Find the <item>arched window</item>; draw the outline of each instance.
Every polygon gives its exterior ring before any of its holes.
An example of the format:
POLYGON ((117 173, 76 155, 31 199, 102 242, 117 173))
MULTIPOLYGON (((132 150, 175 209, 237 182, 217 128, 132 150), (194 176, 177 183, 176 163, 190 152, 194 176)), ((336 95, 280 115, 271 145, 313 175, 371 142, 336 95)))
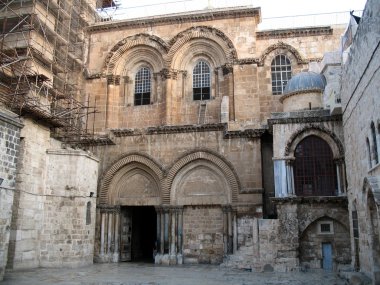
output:
POLYGON ((295 180, 295 191, 297 196, 335 196, 336 194, 337 184, 336 173, 333 160, 333 155, 330 147, 324 140, 316 136, 308 136, 298 144, 295 150, 294 178, 295 180))
POLYGON ((140 70, 136 73, 135 80, 135 98, 134 103, 136 106, 139 105, 149 105, 150 103, 151 87, 151 73, 150 69, 146 67, 143 67, 139 69, 140 70))
POLYGON ((369 140, 370 139, 366 138, 367 151, 368 155, 368 160, 369 168, 372 168, 371 153, 370 145, 369 140))
POLYGON ((210 88, 211 84, 210 83, 211 81, 210 68, 207 62, 203 61, 199 61, 196 65, 193 70, 193 100, 209 100, 210 98, 210 88))
POLYGON ((373 122, 371 124, 371 131, 373 143, 373 157, 375 164, 378 164, 379 162, 378 151, 377 146, 377 142, 375 126, 373 122))
POLYGON ((91 202, 87 202, 86 215, 86 225, 90 225, 91 223, 91 202))
POLYGON ((273 95, 280 95, 282 94, 287 83, 291 78, 292 74, 291 64, 289 59, 284 55, 277 55, 273 60, 271 64, 272 91, 273 95))

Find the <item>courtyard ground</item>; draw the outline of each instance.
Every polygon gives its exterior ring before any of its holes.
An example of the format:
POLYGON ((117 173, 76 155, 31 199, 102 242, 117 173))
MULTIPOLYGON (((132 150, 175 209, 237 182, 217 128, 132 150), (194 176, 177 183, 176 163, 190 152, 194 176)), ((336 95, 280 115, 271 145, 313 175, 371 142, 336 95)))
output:
POLYGON ((211 265, 196 265, 166 266, 142 263, 120 263, 116 264, 96 264, 86 267, 67 269, 68 268, 51 269, 43 268, 30 270, 14 271, 7 271, 0 285, 43 285, 47 284, 86 285, 199 285, 252 285, 256 284, 273 285, 281 284, 282 285, 342 285, 346 284, 344 280, 340 279, 335 273, 330 273, 322 271, 304 272, 274 273, 256 273, 245 271, 227 269, 211 265))

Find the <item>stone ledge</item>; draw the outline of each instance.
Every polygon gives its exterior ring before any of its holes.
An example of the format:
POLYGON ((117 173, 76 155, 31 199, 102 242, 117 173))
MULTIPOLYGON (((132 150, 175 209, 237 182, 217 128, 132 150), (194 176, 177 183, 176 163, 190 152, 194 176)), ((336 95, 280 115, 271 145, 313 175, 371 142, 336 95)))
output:
POLYGON ((328 35, 332 35, 333 33, 333 29, 329 26, 323 26, 319 27, 315 27, 297 28, 282 29, 272 30, 265 30, 256 32, 257 39, 260 40, 272 39, 277 38, 302 37, 311 36, 328 35))
POLYGON ((0 112, 0 121, 2 121, 17 127, 20 128, 21 128, 24 126, 20 119, 17 116, 17 115, 10 111, 1 109, 0 112), (11 116, 14 115, 15 117, 11 116))
POLYGON ((53 155, 57 155, 76 156, 83 156, 91 159, 97 162, 99 162, 99 159, 92 154, 80 150, 68 149, 47 149, 46 152, 48 154, 53 155))
POLYGON ((348 205, 348 201, 346 196, 311 196, 309 197, 293 197, 275 198, 271 198, 271 201, 276 204, 320 204, 331 203, 348 205))
POLYGON ((111 131, 115 137, 123 137, 145 135, 171 134, 180 133, 204 132, 217 131, 223 131, 223 138, 226 139, 237 138, 241 137, 248 138, 253 138, 260 137, 267 129, 251 129, 228 131, 228 124, 222 123, 216 123, 214 124, 192 125, 159 126, 155 127, 151 127, 144 129, 111 129, 111 131))
POLYGON ((172 24, 176 24, 189 22, 212 21, 220 19, 247 17, 257 17, 257 22, 261 22, 261 9, 247 6, 232 8, 234 9, 228 8, 212 9, 180 13, 169 14, 142 18, 113 21, 93 25, 87 28, 87 32, 92 32, 116 29, 142 27, 154 25, 172 24))

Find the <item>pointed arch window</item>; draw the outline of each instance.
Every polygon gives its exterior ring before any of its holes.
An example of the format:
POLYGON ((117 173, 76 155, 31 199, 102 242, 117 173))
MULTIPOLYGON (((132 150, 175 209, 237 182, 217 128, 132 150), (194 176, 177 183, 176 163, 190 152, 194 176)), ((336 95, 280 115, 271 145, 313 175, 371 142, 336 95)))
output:
POLYGON ((196 65, 193 70, 193 100, 209 100, 210 98, 211 76, 210 72, 210 68, 207 62, 205 61, 199 61, 196 65))
POLYGON ((135 90, 134 94, 135 98, 134 103, 135 106, 142 105, 149 105, 151 102, 151 73, 150 69, 146 67, 141 67, 136 74, 135 79, 135 90))
POLYGON ((295 181, 295 191, 297 196, 336 196, 337 182, 336 173, 334 165, 333 156, 330 146, 322 139, 316 136, 308 136, 297 145, 295 152, 294 177, 295 181))
POLYGON ((374 123, 372 121, 371 126, 371 130, 373 145, 373 154, 374 164, 378 164, 379 162, 378 150, 377 145, 376 131, 374 123))
POLYGON ((290 61, 285 55, 277 55, 273 60, 271 64, 272 91, 273 95, 280 95, 282 94, 287 83, 291 78, 292 74, 291 62, 290 61))

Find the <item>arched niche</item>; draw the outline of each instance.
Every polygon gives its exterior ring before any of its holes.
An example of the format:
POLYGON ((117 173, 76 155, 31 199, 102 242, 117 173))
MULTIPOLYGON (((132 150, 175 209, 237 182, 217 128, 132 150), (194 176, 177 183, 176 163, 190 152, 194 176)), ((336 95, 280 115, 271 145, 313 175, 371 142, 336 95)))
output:
MULTIPOLYGON (((136 190, 131 189, 128 184, 132 182, 136 185, 141 183, 139 192, 146 190, 147 188, 146 197, 156 197, 153 199, 149 199, 152 205, 157 205, 161 203, 161 193, 163 177, 163 169, 159 164, 149 157, 145 155, 136 153, 133 153, 122 156, 117 160, 105 171, 100 183, 99 192, 99 205, 120 205, 119 197, 136 195, 136 190)), ((147 201, 143 203, 147 205, 147 201)))
POLYGON ((125 61, 132 61, 139 57, 148 55, 148 56, 152 61, 152 65, 158 65, 160 66, 159 70, 163 68, 164 64, 164 59, 168 50, 168 46, 163 40, 156 36, 145 34, 138 34, 123 39, 116 44, 110 51, 107 56, 104 63, 103 70, 104 75, 121 75, 125 65, 125 61))
POLYGON ((231 41, 224 33, 214 28, 206 26, 199 26, 190 28, 176 35, 169 43, 170 47, 167 58, 167 65, 175 69, 182 69, 192 56, 200 53, 200 51, 205 53, 217 63, 216 67, 226 63, 233 63, 237 58, 236 50, 231 41))
POLYGON ((279 41, 278 43, 272 45, 265 49, 265 50, 262 54, 258 60, 258 65, 261 66, 270 66, 272 61, 277 55, 282 54, 286 56, 290 59, 292 65, 303 64, 307 64, 308 62, 301 54, 299 51, 292 46, 283 42, 279 41))
POLYGON ((131 206, 136 205, 160 205, 160 190, 159 183, 161 182, 156 180, 151 170, 143 165, 136 163, 132 163, 118 171, 113 178, 110 187, 109 195, 108 199, 111 205, 119 205, 123 206, 127 205, 131 206))
POLYGON ((350 243, 349 229, 336 219, 327 216, 323 216, 315 220, 307 226, 305 230, 302 231, 299 242, 299 256, 301 265, 307 268, 323 268, 324 251, 323 246, 325 244, 329 245, 331 249, 332 261, 332 270, 336 269, 338 264, 350 264, 351 260, 350 243))
POLYGON ((181 169, 176 175, 172 183, 171 198, 171 203, 177 205, 200 205, 204 204, 211 205, 216 205, 231 204, 231 197, 229 189, 228 182, 224 176, 222 171, 216 166, 205 160, 199 160, 188 164, 181 169))
POLYGON ((227 199, 232 203, 236 203, 240 184, 236 172, 231 164, 217 154, 210 151, 203 150, 205 151, 197 151, 186 154, 180 158, 173 164, 168 172, 166 179, 166 185, 162 195, 163 203, 166 204, 176 203, 177 194, 176 194, 178 183, 189 182, 189 180, 183 180, 184 177, 195 177, 201 169, 205 169, 212 179, 220 178, 221 180, 219 185, 224 185, 220 191, 224 193, 227 188, 227 199))
POLYGON ((307 137, 313 135, 318 137, 326 141, 330 148, 333 154, 333 158, 336 159, 342 158, 344 155, 344 151, 343 146, 338 137, 334 133, 327 129, 322 127, 316 126, 308 126, 303 128, 297 132, 293 134, 287 142, 285 147, 284 154, 287 157, 294 157, 294 153, 296 148, 301 141, 307 137))

